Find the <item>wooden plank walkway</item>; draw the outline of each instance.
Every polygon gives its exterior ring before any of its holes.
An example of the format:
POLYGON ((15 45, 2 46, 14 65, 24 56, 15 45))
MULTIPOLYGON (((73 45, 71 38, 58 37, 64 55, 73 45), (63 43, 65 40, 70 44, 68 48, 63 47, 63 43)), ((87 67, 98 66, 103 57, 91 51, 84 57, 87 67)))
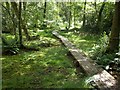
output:
POLYGON ((53 31, 52 34, 54 35, 62 41, 62 42, 68 49, 72 55, 82 68, 86 74, 86 75, 91 76, 90 78, 90 82, 92 81, 96 83, 94 84, 96 84, 98 88, 103 89, 103 88, 111 90, 115 90, 117 81, 116 81, 114 77, 110 75, 107 71, 101 68, 89 58, 80 50, 73 45, 68 39, 60 35, 55 31, 53 31))

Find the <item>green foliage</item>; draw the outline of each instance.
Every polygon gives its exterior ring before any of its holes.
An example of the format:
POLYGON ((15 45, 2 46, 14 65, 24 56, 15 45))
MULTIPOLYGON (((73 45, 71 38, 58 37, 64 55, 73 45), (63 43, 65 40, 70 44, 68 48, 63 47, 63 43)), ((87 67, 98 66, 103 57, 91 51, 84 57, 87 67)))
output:
POLYGON ((88 34, 85 32, 80 32, 80 34, 78 34, 73 32, 69 32, 67 33, 62 33, 62 35, 63 35, 68 38, 69 38, 70 42, 71 41, 80 49, 87 55, 93 59, 99 64, 105 66, 111 61, 114 60, 115 55, 113 54, 107 54, 106 51, 108 44, 109 38, 106 34, 106 32, 104 32, 101 36, 97 36, 93 34, 88 34))
POLYGON ((111 3, 106 2, 105 5, 105 7, 103 11, 101 25, 101 32, 104 32, 105 31, 108 35, 111 30, 112 23, 114 10, 114 5, 115 4, 111 3))
POLYGON ((89 86, 90 85, 85 83, 86 78, 81 78, 83 79, 78 80, 75 82, 70 80, 69 82, 65 82, 64 87, 67 88, 93 88, 89 86), (80 87, 81 86, 83 87, 80 87))
POLYGON ((77 73, 76 72, 72 64, 68 58, 67 59, 66 54, 67 50, 63 47, 53 47, 49 48, 44 48, 37 52, 24 52, 22 51, 19 55, 13 56, 7 56, 2 58, 3 60, 3 88, 24 88, 29 88, 27 87, 34 88, 45 88, 43 87, 50 88, 70 88, 65 85, 69 84, 70 86, 69 82, 76 82, 76 85, 75 83, 71 86, 74 87, 78 87, 83 88, 83 82, 78 82, 79 79, 75 73, 77 73), (59 53, 60 51, 60 55, 59 53), (80 86, 77 86, 78 85, 80 86))
POLYGON ((109 37, 107 36, 105 32, 104 31, 103 36, 102 34, 99 40, 98 44, 96 44, 93 48, 92 60, 93 59, 95 59, 97 63, 105 66, 106 65, 112 60, 114 60, 114 56, 116 55, 112 54, 108 54, 107 55, 106 50, 108 46, 109 37))
POLYGON ((96 57, 96 62, 101 65, 103 65, 103 67, 107 66, 113 59, 114 61, 115 54, 103 54, 100 56, 96 56, 97 58, 96 57))
MULTIPOLYGON (((70 30, 66 31, 69 33, 60 33, 66 37, 79 48, 82 49, 85 54, 89 56, 93 59, 95 59, 98 64, 105 65, 112 60, 113 60, 114 56, 113 54, 106 54, 106 48, 108 45, 108 35, 110 31, 114 9, 114 5, 115 4, 106 2, 105 7, 102 13, 100 25, 100 33, 104 34, 100 36, 96 35, 98 26, 97 25, 99 11, 103 3, 101 2, 97 2, 95 7, 95 3, 91 2, 87 2, 86 6, 85 17, 85 28, 82 28, 82 26, 83 22, 84 2, 65 2, 67 3, 59 2, 47 2, 46 7, 46 13, 44 13, 44 2, 43 3, 39 2, 30 2, 32 3, 27 2, 25 8, 26 6, 25 11, 23 7, 22 8, 22 23, 25 24, 27 31, 28 29, 28 34, 33 38, 34 36, 38 36, 37 39, 31 39, 31 41, 27 41, 23 32, 22 31, 23 39, 23 44, 28 47, 34 48, 38 48, 40 50, 38 51, 29 51, 29 52, 21 50, 18 49, 18 42, 15 38, 14 36, 18 36, 19 35, 18 28, 17 23, 18 25, 18 20, 15 14, 14 10, 11 6, 11 3, 5 4, 7 3, 2 3, 3 7, 4 7, 2 11, 3 11, 2 20, 3 27, 2 30, 7 30, 5 31, 11 32, 7 35, 3 35, 7 44, 3 43, 3 51, 9 52, 16 53, 19 51, 19 54, 15 56, 5 56, 2 58, 3 62, 3 88, 22 88, 20 87, 26 88, 30 88, 28 87, 35 88, 33 87, 40 88, 45 88, 43 87, 52 88, 64 88, 62 87, 69 88, 87 88, 91 86, 85 84, 84 79, 85 81, 86 77, 82 78, 78 78, 78 74, 77 74, 75 69, 72 64, 71 59, 67 57, 67 53, 68 53, 67 49, 63 47, 59 41, 58 42, 52 34, 51 34, 53 30, 66 29, 69 25, 70 23, 70 30), (43 18, 44 14, 46 15, 46 18, 43 18), (80 28, 82 29, 76 29, 80 28)), ((24 31, 24 28, 21 29, 24 31)), ((56 0, 51 0, 54 1, 56 0)))
MULTIPOLYGON (((30 30, 36 31, 33 29, 37 28, 39 29, 41 28, 43 29, 47 27, 45 26, 49 26, 46 28, 54 28, 59 29, 64 28, 66 27, 65 22, 69 23, 69 18, 71 21, 71 23, 70 28, 77 27, 81 28, 83 22, 83 18, 84 2, 68 2, 64 3, 60 2, 55 2, 54 0, 51 2, 47 2, 46 7, 46 14, 45 12, 46 18, 42 17, 44 16, 44 2, 36 2, 26 3, 26 7, 25 11, 23 8, 22 13, 22 18, 24 19, 23 22, 26 23, 27 28, 30 30), (54 21, 52 24, 48 23, 50 20, 50 22, 54 21), (45 20, 47 21, 44 26, 44 24, 43 24, 45 20), (71 17, 70 15, 71 12, 71 17)), ((85 14, 86 20, 84 32, 85 31, 93 33, 97 33, 99 31, 95 30, 97 29, 97 23, 98 19, 99 11, 102 5, 102 2, 96 2, 96 7, 94 2, 88 2, 87 1, 85 14)), ((113 14, 114 10, 114 3, 106 2, 105 5, 104 9, 102 13, 101 20, 101 28, 100 32, 103 33, 105 30, 108 34, 109 32, 111 27, 113 14)), ((3 27, 4 29, 7 28, 7 30, 13 31, 13 26, 17 23, 17 19, 16 18, 12 8, 9 3, 10 8, 9 6, 8 10, 5 9, 6 7, 7 9, 6 3, 3 3, 3 5, 5 8, 3 8, 3 14, 4 12, 3 19, 3 27), (13 24, 12 19, 15 23, 13 24), (9 15, 8 11, 10 12, 10 15, 9 15), (13 17, 10 17, 12 16, 13 14, 13 17), (11 24, 12 22, 12 26, 11 24)), ((17 29, 17 26, 15 25, 16 27, 17 29)))
POLYGON ((20 50, 19 54, 14 56, 4 56, 2 57, 3 69, 2 71, 3 75, 3 89, 6 88, 71 88, 69 87, 76 88, 89 88, 90 86, 85 84, 84 79, 85 81, 86 77, 82 78, 80 78, 72 62, 72 59, 67 57, 68 50, 62 45, 61 45, 59 41, 57 41, 51 33, 51 30, 48 29, 41 32, 39 34, 41 37, 37 40, 29 41, 25 41, 24 44, 31 47, 31 46, 36 47, 41 49, 38 51, 29 51, 29 52, 22 50, 20 50), (47 43, 48 45, 48 43, 52 44, 52 45, 48 47, 44 46, 47 43), (44 43, 44 45, 42 44, 44 43))
POLYGON ((3 54, 5 54, 10 55, 8 54, 14 55, 18 53, 19 52, 19 48, 18 48, 16 39, 12 39, 14 38, 12 35, 4 34, 2 36, 2 50, 3 54))
POLYGON ((105 31, 102 36, 101 34, 98 45, 97 44, 94 48, 97 55, 101 55, 101 54, 106 52, 107 46, 108 46, 109 38, 106 34, 105 31))
POLYGON ((66 37, 79 48, 84 51, 85 54, 91 56, 91 52, 94 52, 92 48, 94 47, 94 45, 98 43, 99 36, 93 34, 89 34, 85 32, 80 31, 82 32, 78 33, 74 32, 62 33, 60 33, 66 37))
POLYGON ((103 10, 102 14, 100 18, 101 18, 100 25, 100 31, 97 30, 98 26, 97 23, 98 25, 98 17, 100 9, 103 3, 101 2, 97 3, 96 1, 96 9, 95 6, 93 3, 87 3, 86 16, 85 14, 86 20, 85 27, 84 31, 91 33, 103 33, 104 31, 107 32, 108 35, 111 29, 113 15, 114 9, 114 3, 107 2, 106 1, 105 6, 103 10))
POLYGON ((8 55, 14 55, 18 53, 19 52, 19 48, 15 47, 11 47, 6 45, 3 45, 2 48, 2 53, 8 55))

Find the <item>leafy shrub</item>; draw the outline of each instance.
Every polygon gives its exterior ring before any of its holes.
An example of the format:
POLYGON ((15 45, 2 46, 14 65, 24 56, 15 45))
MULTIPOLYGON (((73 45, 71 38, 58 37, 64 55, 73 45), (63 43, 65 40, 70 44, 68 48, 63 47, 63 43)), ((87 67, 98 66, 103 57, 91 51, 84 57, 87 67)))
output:
POLYGON ((104 31, 103 36, 102 34, 99 40, 99 43, 93 47, 94 51, 92 58, 93 59, 95 59, 97 63, 102 65, 106 65, 112 60, 113 60, 115 55, 113 54, 107 54, 106 51, 108 44, 109 39, 105 32, 104 31))
POLYGON ((19 48, 15 47, 16 48, 8 46, 3 46, 2 50, 4 55, 5 54, 9 55, 7 54, 11 55, 15 55, 19 52, 19 48))
POLYGON ((2 37, 2 53, 5 54, 15 55, 16 54, 19 52, 19 48, 17 46, 17 41, 15 39, 9 40, 6 39, 8 38, 2 37))

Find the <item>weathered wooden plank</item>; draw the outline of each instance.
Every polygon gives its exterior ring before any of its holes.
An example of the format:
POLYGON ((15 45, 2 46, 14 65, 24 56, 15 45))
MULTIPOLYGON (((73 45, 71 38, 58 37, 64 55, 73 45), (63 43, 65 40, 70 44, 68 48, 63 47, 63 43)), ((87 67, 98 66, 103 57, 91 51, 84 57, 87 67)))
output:
POLYGON ((68 39, 60 35, 55 31, 51 32, 64 43, 63 44, 68 48, 68 49, 75 59, 75 61, 76 59, 78 63, 79 61, 79 64, 85 72, 87 75, 91 76, 90 78, 91 80, 89 81, 94 81, 95 83, 98 87, 98 88, 102 89, 115 90, 115 89, 117 82, 114 77, 109 74, 108 72, 101 68, 89 58, 84 54, 83 53, 82 51, 78 49, 70 42, 69 41, 68 39))
POLYGON ((59 38, 60 40, 61 38, 61 40, 66 47, 67 47, 70 52, 79 63, 80 65, 87 75, 92 75, 98 73, 98 70, 95 64, 96 63, 92 63, 92 65, 88 60, 88 58, 83 55, 82 51, 81 51, 78 49, 70 42, 69 41, 68 39, 60 35, 56 32, 54 30, 53 34, 59 38))
POLYGON ((90 63, 89 60, 91 60, 87 57, 83 56, 79 50, 77 49, 69 49, 69 50, 74 57, 79 63, 81 67, 85 70, 86 74, 91 75, 95 74, 99 72, 97 66, 96 68, 96 64, 94 63, 90 63))
POLYGON ((90 80, 95 82, 98 87, 98 88, 103 89, 104 89, 107 90, 105 89, 110 90, 118 90, 116 88, 117 82, 114 77, 109 74, 106 70, 102 70, 102 71, 97 74, 96 74, 89 78, 90 80))

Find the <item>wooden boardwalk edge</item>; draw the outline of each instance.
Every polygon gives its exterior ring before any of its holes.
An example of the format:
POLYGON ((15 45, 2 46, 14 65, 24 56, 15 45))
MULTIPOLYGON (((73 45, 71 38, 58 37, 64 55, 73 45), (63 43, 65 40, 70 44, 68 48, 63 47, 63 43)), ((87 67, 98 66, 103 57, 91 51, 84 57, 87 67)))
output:
POLYGON ((55 31, 53 31, 52 34, 62 41, 62 42, 68 49, 72 55, 77 61, 84 71, 88 76, 92 76, 90 78, 90 83, 91 81, 96 82, 94 83, 98 86, 97 87, 101 89, 106 88, 110 90, 115 90, 117 82, 113 76, 111 75, 105 70, 101 68, 95 63, 91 62, 91 59, 87 57, 82 53, 84 52, 82 52, 78 49, 66 38, 60 35, 55 31))

